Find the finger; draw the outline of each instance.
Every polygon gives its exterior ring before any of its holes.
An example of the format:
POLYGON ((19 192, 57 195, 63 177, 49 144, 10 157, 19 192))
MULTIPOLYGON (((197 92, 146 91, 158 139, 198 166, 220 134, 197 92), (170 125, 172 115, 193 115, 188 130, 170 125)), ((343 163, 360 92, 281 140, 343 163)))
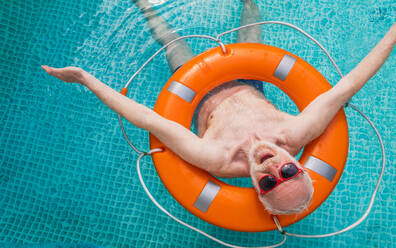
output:
POLYGON ((57 77, 59 73, 58 74, 58 70, 61 68, 56 68, 45 65, 40 66, 46 71, 49 75, 57 77))
POLYGON ((51 72, 53 68, 46 65, 41 65, 42 68, 48 73, 50 73, 51 72))
POLYGON ((64 68, 56 68, 45 65, 40 66, 50 75, 58 78, 61 76, 61 70, 64 68))

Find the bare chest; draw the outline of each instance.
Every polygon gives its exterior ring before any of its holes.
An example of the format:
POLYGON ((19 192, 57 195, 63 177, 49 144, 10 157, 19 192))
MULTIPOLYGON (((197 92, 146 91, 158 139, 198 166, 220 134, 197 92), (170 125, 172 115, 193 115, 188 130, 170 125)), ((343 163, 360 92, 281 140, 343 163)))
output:
MULTIPOLYGON (((247 152, 251 144, 258 140, 265 140, 280 145, 283 131, 283 128, 291 116, 278 110, 261 94, 249 86, 245 87, 220 101, 209 101, 203 105, 201 113, 203 115, 197 118, 202 118, 199 122, 198 128, 199 134, 202 138, 215 140, 223 142, 231 147, 239 147, 247 152)), ((221 98, 220 92, 218 97, 221 98)))

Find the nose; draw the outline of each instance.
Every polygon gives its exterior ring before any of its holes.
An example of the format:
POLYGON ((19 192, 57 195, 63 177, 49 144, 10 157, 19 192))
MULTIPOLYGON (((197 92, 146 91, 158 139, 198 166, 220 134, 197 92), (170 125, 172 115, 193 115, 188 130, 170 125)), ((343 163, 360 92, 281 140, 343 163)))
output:
POLYGON ((269 173, 277 178, 280 178, 279 171, 279 167, 280 167, 279 163, 271 163, 271 164, 267 166, 267 169, 268 173, 269 173))

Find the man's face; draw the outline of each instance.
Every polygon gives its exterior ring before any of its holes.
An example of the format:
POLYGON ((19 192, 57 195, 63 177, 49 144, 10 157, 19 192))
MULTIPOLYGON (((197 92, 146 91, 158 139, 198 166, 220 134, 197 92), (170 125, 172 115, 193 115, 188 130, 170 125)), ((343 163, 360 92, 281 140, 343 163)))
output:
POLYGON ((275 214, 290 214, 304 209, 312 197, 313 189, 311 180, 306 172, 300 173, 287 181, 282 181, 280 168, 286 164, 293 164, 297 169, 304 170, 298 161, 285 150, 274 144, 263 141, 259 141, 250 150, 249 162, 250 164, 250 172, 254 186, 259 194, 259 197, 267 209, 275 214), (270 191, 268 193, 260 194, 261 190, 259 184, 260 179, 268 175, 282 182, 270 191))

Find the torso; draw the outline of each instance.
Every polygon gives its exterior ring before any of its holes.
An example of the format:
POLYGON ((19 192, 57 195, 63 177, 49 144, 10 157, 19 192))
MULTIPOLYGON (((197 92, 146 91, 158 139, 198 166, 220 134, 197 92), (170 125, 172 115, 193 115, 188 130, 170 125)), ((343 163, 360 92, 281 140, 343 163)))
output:
POLYGON ((275 144, 283 148, 293 155, 298 148, 292 147, 286 142, 285 138, 286 131, 292 121, 293 116, 278 110, 265 98, 263 94, 251 86, 237 84, 230 87, 225 87, 205 100, 199 109, 197 117, 198 135, 204 139, 217 141, 226 144, 232 152, 231 157, 227 165, 224 166, 230 174, 239 173, 249 176, 249 169, 248 159, 250 147, 257 141, 264 140, 275 144))

